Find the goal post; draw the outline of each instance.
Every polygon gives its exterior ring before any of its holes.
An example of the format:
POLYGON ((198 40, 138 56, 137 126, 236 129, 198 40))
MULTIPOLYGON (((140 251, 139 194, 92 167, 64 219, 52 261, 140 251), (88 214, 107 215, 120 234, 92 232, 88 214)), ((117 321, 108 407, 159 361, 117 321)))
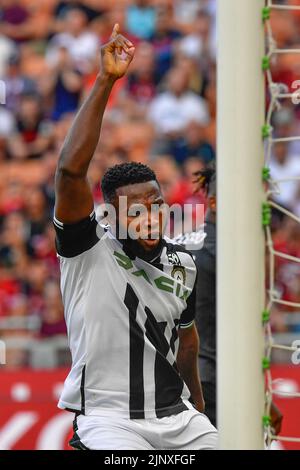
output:
POLYGON ((261 64, 264 53, 264 29, 262 19, 262 10, 265 4, 265 0, 218 0, 218 84, 217 151, 218 155, 217 172, 217 375, 217 391, 218 425, 221 449, 262 449, 264 445, 262 419, 264 412, 264 383, 262 367, 262 360, 264 353, 264 336, 262 322, 262 313, 264 308, 265 244, 262 223, 262 206, 264 198, 262 175, 264 150, 261 130, 264 123, 265 95, 264 77, 261 64))

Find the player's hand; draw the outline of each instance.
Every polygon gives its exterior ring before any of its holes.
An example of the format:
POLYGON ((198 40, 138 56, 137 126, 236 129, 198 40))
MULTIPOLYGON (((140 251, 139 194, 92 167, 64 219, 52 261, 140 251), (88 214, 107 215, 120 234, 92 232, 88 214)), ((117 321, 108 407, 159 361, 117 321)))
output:
POLYGON ((276 405, 272 401, 270 412, 271 422, 271 426, 275 435, 277 436, 281 431, 283 416, 281 412, 276 405))
POLYGON ((101 73, 110 78, 115 80, 120 78, 124 76, 134 56, 135 49, 132 43, 119 33, 119 25, 115 23, 110 40, 107 44, 103 45, 101 49, 101 73))

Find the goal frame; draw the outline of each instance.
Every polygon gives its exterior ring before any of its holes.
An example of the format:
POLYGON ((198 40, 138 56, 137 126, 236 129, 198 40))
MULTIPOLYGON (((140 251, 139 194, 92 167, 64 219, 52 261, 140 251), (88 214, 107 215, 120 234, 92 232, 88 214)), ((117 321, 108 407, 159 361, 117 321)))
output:
POLYGON ((217 424, 220 435, 220 449, 264 449, 264 442, 262 418, 264 413, 264 380, 262 366, 264 351, 264 335, 262 321, 265 293, 265 242, 262 221, 262 206, 264 198, 262 175, 264 156, 264 148, 261 130, 264 123, 265 101, 265 86, 262 62, 264 54, 265 40, 262 12, 265 0, 218 0, 217 25, 218 52, 217 57, 217 196, 217 424))

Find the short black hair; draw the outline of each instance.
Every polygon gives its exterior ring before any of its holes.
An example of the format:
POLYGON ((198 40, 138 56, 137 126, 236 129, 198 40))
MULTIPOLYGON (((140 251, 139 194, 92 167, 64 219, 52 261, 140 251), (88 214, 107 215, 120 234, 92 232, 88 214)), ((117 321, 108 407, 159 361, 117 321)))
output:
POLYGON ((116 190, 121 187, 127 185, 147 182, 152 181, 157 181, 155 173, 148 166, 141 163, 133 162, 125 162, 127 163, 118 164, 108 169, 104 175, 101 184, 102 191, 105 202, 112 202, 116 194, 116 190))
POLYGON ((195 183, 199 183, 198 184, 197 190, 202 189, 206 194, 206 195, 211 197, 216 196, 216 171, 215 164, 213 161, 211 164, 207 165, 207 167, 203 170, 194 173, 194 176, 197 177, 195 183))

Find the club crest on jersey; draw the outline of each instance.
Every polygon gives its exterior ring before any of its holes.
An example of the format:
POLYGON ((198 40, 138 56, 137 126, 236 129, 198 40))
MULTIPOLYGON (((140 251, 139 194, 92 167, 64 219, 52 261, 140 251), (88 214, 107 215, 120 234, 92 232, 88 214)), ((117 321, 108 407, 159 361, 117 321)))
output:
POLYGON ((186 272, 184 267, 180 266, 174 266, 173 270, 172 268, 171 276, 177 281, 178 281, 184 285, 185 285, 186 279, 186 272))
POLYGON ((170 252, 167 254, 169 263, 173 265, 180 266, 181 264, 180 259, 177 253, 175 252, 170 252))

